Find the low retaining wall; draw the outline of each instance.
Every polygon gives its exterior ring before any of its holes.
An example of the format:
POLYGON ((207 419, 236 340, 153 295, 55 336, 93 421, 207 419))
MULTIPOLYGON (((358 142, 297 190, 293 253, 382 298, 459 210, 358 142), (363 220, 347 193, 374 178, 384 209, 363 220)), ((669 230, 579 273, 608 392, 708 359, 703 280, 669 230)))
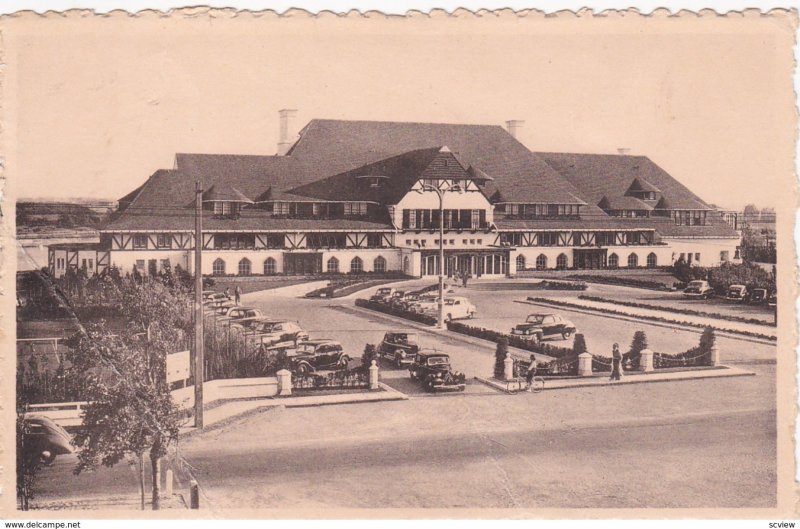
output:
MULTIPOLYGON (((205 405, 217 401, 224 400, 247 399, 263 398, 277 396, 279 392, 278 379, 274 377, 265 377, 261 378, 231 379, 214 380, 206 382, 203 387, 203 398, 205 405)), ((178 407, 184 409, 191 409, 194 405, 194 386, 188 386, 171 392, 173 399, 178 407)))

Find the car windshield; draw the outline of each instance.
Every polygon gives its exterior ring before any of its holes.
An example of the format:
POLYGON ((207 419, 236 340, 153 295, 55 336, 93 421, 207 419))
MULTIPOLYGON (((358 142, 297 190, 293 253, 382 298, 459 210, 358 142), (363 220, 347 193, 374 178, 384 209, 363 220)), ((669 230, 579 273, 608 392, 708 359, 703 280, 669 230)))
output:
POLYGON ((730 291, 735 292, 740 292, 744 290, 744 287, 742 286, 731 286, 730 289, 730 291))
POLYGON ((529 315, 526 320, 526 322, 531 323, 539 324, 543 322, 544 316, 540 315, 529 315))
POLYGON ((377 293, 380 294, 387 294, 391 292, 391 289, 385 288, 381 288, 383 289, 378 289, 377 293))
POLYGON ((445 365, 449 364, 449 360, 448 357, 440 356, 436 356, 438 357, 429 357, 427 360, 427 365, 432 366, 445 365))
POLYGON ((689 287, 698 287, 698 288, 703 286, 703 281, 692 281, 689 283, 689 287))
POLYGON ((270 323, 262 323, 257 327, 257 331, 263 333, 268 333, 273 332, 274 326, 274 324, 270 323))
POLYGON ((315 350, 315 346, 312 344, 305 344, 307 345, 302 345, 298 346, 298 351, 304 353, 313 353, 315 350))

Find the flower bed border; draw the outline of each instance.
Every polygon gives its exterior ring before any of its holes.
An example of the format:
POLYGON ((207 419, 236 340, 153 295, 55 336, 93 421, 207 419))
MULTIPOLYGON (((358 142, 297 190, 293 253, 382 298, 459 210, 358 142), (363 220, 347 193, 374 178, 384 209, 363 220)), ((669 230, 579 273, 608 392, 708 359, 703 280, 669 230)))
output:
POLYGON ((659 282, 655 281, 616 277, 617 276, 608 276, 588 274, 572 274, 564 278, 580 281, 593 283, 614 285, 660 291, 671 291, 670 287, 659 282))
POLYGON ((706 312, 692 309, 687 309, 664 307, 649 304, 616 300, 611 299, 598 296, 586 295, 579 295, 578 298, 590 301, 609 303, 636 308, 655 310, 680 314, 706 317, 728 321, 777 327, 776 323, 765 321, 760 319, 706 312))
POLYGON ((552 305, 598 312, 613 315, 617 315, 649 321, 682 325, 698 328, 703 328, 710 327, 717 331, 773 341, 777 341, 777 337, 764 334, 741 330, 731 329, 718 327, 713 325, 684 321, 657 316, 641 315, 636 315, 612 309, 592 307, 588 307, 580 304, 545 298, 532 297, 528 296, 527 301, 552 305))

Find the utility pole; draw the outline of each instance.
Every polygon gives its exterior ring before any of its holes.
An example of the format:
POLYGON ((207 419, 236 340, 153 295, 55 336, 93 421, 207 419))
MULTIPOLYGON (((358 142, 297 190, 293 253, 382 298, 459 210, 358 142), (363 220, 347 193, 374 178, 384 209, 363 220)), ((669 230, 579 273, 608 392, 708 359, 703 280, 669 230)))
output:
POLYGON ((200 182, 196 182, 195 227, 195 265, 194 269, 195 285, 195 322, 193 367, 194 372, 195 420, 195 426, 198 430, 203 428, 203 394, 204 372, 204 334, 202 296, 203 283, 202 278, 202 249, 203 245, 202 224, 202 192, 200 182))

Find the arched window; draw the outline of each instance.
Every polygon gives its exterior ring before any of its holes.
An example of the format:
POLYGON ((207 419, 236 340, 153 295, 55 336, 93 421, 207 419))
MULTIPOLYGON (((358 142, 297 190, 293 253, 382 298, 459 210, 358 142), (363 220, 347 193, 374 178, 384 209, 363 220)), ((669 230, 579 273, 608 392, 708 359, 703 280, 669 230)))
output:
POLYGON ((634 268, 633 267, 638 267, 638 257, 635 253, 631 253, 628 257, 628 267, 634 268))
POLYGON ((653 268, 657 266, 657 258, 656 254, 651 252, 647 257, 647 267, 649 268, 653 268))
POLYGON ((225 275, 225 261, 220 258, 217 258, 213 263, 213 275, 225 275))
POLYGON ((537 257, 536 262, 536 269, 539 270, 543 270, 547 268, 547 257, 543 254, 541 254, 537 257))
POLYGON ((373 266, 373 270, 376 272, 385 272, 386 270, 386 259, 381 256, 379 256, 374 259, 373 266))
POLYGON ((274 275, 276 272, 276 262, 274 258, 268 257, 263 264, 263 271, 264 275, 274 275))
POLYGON ((238 264, 238 275, 251 275, 251 261, 247 258, 242 258, 238 264))
POLYGON ((362 259, 358 257, 354 257, 351 261, 350 266, 350 272, 353 273, 359 273, 363 271, 363 263, 362 259))
POLYGON ((516 270, 519 271, 524 271, 526 263, 526 260, 524 255, 520 254, 516 256, 516 270))
POLYGON ((327 272, 332 273, 338 273, 339 271, 339 262, 337 258, 336 257, 332 257, 328 260, 327 265, 327 272))
POLYGON ((613 253, 608 256, 607 263, 608 268, 618 268, 619 264, 619 259, 617 253, 613 253))
POLYGON ((568 260, 567 256, 563 253, 561 253, 557 258, 557 263, 556 265, 557 269, 562 270, 566 269, 568 266, 568 260))

